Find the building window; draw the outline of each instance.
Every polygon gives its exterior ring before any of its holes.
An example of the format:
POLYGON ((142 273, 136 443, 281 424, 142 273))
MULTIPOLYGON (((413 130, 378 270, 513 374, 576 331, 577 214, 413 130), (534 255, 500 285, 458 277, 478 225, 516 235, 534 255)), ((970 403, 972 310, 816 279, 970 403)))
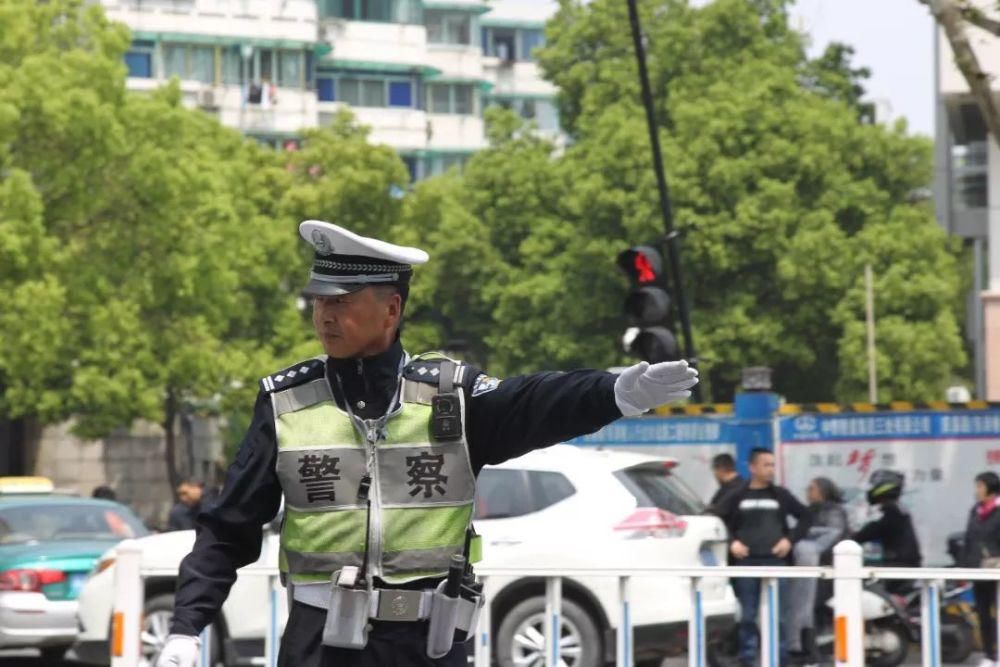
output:
POLYGON ((451 12, 436 10, 425 10, 424 15, 424 23, 427 29, 428 42, 434 44, 469 45, 473 43, 473 36, 479 33, 473 27, 474 17, 466 12, 451 12))
POLYGON ((124 57, 128 72, 128 77, 147 78, 153 78, 152 67, 152 54, 148 52, 133 50, 127 51, 124 57))
POLYGON ((384 107, 415 108, 415 83, 409 79, 356 75, 336 75, 328 73, 317 77, 317 96, 320 101, 339 101, 356 107, 384 107))
POLYGON ((259 49, 259 78, 262 83, 274 83, 274 72, 275 68, 273 63, 274 51, 270 49, 259 49))
POLYGON ((383 81, 377 80, 350 78, 339 78, 337 89, 337 100, 357 107, 385 107, 385 86, 383 81))
POLYGON ((177 76, 184 79, 187 74, 185 46, 176 44, 164 44, 162 48, 163 57, 164 73, 166 77, 177 76))
POLYGON ((239 85, 243 83, 243 60, 239 46, 226 47, 222 51, 222 61, 221 74, 223 83, 229 85, 239 85))
POLYGON ((295 88, 299 88, 303 86, 302 73, 302 51, 282 50, 278 52, 278 85, 282 87, 295 88))
POLYGON ((425 172, 422 177, 434 176, 442 174, 453 168, 461 172, 464 168, 470 156, 466 154, 444 154, 427 158, 424 163, 425 172))
POLYGON ((389 81, 389 106, 394 107, 412 107, 413 103, 412 84, 408 81, 389 81))
POLYGON ((514 29, 502 28, 487 28, 483 30, 483 51, 485 55, 499 58, 504 61, 513 61, 516 57, 516 32, 514 29))
POLYGON ((335 83, 333 78, 327 77, 317 77, 317 96, 319 101, 326 101, 330 102, 335 101, 335 83))
POLYGON ((164 74, 168 77, 176 76, 183 80, 192 80, 207 83, 214 83, 214 47, 165 43, 163 47, 163 56, 164 74))
POLYGON ((215 77, 215 69, 214 65, 215 53, 214 47, 210 46, 191 46, 189 52, 189 78, 198 81, 206 83, 214 83, 215 77))
POLYGON ((555 104, 551 100, 545 99, 523 98, 501 98, 492 99, 491 104, 513 111, 523 118, 534 122, 541 131, 556 131, 560 129, 558 114, 555 104))
POLYGON ((321 18, 332 17, 363 21, 418 24, 422 23, 422 0, 320 0, 318 4, 321 18))
POLYGON ((314 84, 314 53, 309 50, 304 51, 305 57, 305 79, 306 89, 312 89, 314 84))
POLYGON ((533 50, 544 45, 544 32, 539 29, 529 29, 521 31, 520 38, 521 47, 519 55, 519 59, 525 61, 530 61, 535 59, 533 55, 533 50))
POLYGON ((501 27, 482 28, 482 46, 484 55, 495 57, 505 61, 529 61, 534 60, 533 50, 545 44, 543 29, 520 29, 501 27))
POLYGON ((536 104, 536 113, 535 120, 540 130, 553 131, 557 131, 561 129, 559 118, 558 111, 554 103, 548 100, 539 100, 536 104))
POLYGON ((418 159, 413 156, 400 156, 405 165, 410 175, 410 183, 418 181, 418 159))
POLYGON ((472 115, 476 113, 476 93, 473 84, 432 84, 428 97, 428 109, 431 113, 472 115))

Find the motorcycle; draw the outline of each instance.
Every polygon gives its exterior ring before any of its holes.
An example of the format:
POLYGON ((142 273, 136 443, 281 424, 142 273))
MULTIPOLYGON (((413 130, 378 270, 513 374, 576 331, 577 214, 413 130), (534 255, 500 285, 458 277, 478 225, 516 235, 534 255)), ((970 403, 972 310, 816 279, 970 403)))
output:
MULTIPOLYGON (((973 607, 965 598, 971 587, 967 582, 946 582, 945 587, 940 596, 940 612, 939 616, 941 661, 950 664, 963 664, 968 658, 976 647, 975 633, 978 623, 973 607)), ((912 641, 919 643, 922 629, 921 622, 922 614, 920 588, 918 588, 899 596, 899 602, 906 610, 909 631, 912 641)))
MULTIPOLYGON (((906 609, 882 586, 876 582, 870 582, 864 585, 862 593, 862 616, 864 623, 865 664, 874 667, 895 667, 903 663, 906 659, 911 638, 907 623, 906 609)), ((834 651, 833 612, 833 600, 831 596, 822 607, 817 616, 816 644, 823 656, 832 656, 834 651)))
MULTIPOLYGON (((877 583, 868 583, 862 591, 862 613, 865 629, 864 643, 865 647, 865 664, 874 667, 896 667, 906 660, 911 637, 908 627, 905 608, 877 583)), ((816 644, 822 658, 831 661, 834 653, 834 618, 832 597, 827 593, 824 603, 817 608, 816 644)), ((737 637, 735 631, 708 647, 708 662, 713 667, 726 667, 737 664, 738 648, 737 637)))

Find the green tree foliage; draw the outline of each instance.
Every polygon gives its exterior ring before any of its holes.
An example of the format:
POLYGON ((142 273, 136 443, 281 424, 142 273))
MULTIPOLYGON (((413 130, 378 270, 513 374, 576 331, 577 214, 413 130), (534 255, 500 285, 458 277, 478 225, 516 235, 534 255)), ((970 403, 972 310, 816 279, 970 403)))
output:
POLYGON ((296 231, 299 220, 312 217, 334 220, 372 234, 384 234, 398 217, 408 174, 394 152, 367 144, 364 130, 347 118, 339 118, 330 129, 308 133, 306 150, 291 154, 272 151, 184 105, 176 83, 148 95, 127 94, 122 57, 130 38, 124 27, 106 22, 100 7, 80 0, 56 0, 46 3, 17 0, 0 7, 0 337, 0 419, 30 419, 46 424, 73 416, 78 433, 96 437, 142 417, 165 425, 169 450, 174 446, 174 416, 194 410, 250 412, 257 379, 283 365, 317 353, 298 294, 308 265, 296 231))
MULTIPOLYGON (((913 202, 911 193, 928 183, 931 165, 929 142, 907 135, 905 127, 861 123, 864 70, 851 66, 849 49, 835 47, 813 62, 804 54, 803 37, 789 28, 785 2, 778 0, 720 0, 696 8, 681 0, 641 3, 657 114, 692 305, 696 340, 712 399, 730 399, 743 366, 765 364, 776 368, 777 388, 793 400, 861 399, 866 385, 861 289, 864 263, 871 262, 875 270, 880 333, 879 365, 883 398, 938 399, 952 375, 967 363, 958 327, 960 290, 955 249, 936 225, 926 204, 913 202)), ((561 152, 503 114, 490 116, 492 148, 473 157, 454 196, 483 226, 464 223, 492 247, 476 317, 449 323, 453 335, 477 336, 489 314, 484 342, 492 369, 507 373, 542 367, 599 366, 623 361, 617 342, 623 324, 619 309, 625 286, 612 264, 616 253, 628 245, 655 239, 663 233, 624 2, 605 0, 584 3, 565 0, 547 28, 548 46, 541 51, 542 70, 558 86, 561 115, 573 142, 561 152)), ((434 284, 436 299, 445 303, 457 285, 444 281, 434 284)), ((415 193, 418 198, 445 186, 425 184, 415 193)))

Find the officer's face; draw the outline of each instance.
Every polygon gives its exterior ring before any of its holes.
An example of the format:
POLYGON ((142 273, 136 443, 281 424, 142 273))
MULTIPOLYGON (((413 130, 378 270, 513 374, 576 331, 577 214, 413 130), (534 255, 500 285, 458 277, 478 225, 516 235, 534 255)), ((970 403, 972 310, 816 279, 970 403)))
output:
POLYGON ((316 331, 327 355, 333 358, 356 358, 375 355, 387 349, 392 342, 399 324, 401 309, 401 299, 398 293, 384 288, 373 288, 369 287, 346 295, 314 298, 313 320, 316 331))

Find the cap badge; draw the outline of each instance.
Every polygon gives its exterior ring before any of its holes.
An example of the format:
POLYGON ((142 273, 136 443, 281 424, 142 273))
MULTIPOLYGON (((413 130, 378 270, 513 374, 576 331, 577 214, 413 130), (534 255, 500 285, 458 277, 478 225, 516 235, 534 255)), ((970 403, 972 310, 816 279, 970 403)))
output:
POLYGON ((311 235, 312 243, 316 251, 321 255, 330 255, 335 253, 335 249, 329 238, 318 229, 313 229, 311 235))

